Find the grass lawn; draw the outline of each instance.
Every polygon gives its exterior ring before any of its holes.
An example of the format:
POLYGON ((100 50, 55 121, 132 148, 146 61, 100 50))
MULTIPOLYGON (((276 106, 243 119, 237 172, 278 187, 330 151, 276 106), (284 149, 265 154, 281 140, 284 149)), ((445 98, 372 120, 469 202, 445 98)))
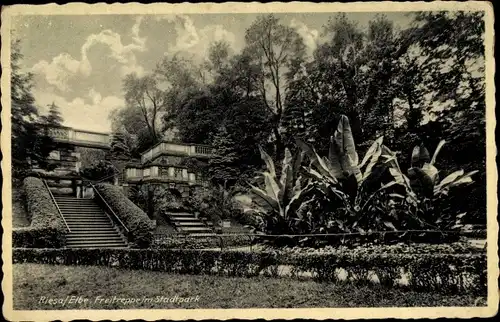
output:
POLYGON ((65 309, 141 309, 154 308, 158 309, 177 308, 248 308, 265 307, 269 308, 292 307, 374 307, 437 306, 463 306, 486 305, 485 300, 471 295, 446 296, 438 294, 422 293, 366 286, 338 285, 288 279, 256 278, 243 278, 208 276, 176 275, 159 272, 127 270, 101 267, 81 266, 60 266, 33 264, 14 264, 13 268, 14 278, 14 309, 19 310, 40 309, 44 310, 65 309), (184 298, 199 296, 199 300, 185 303, 156 302, 128 304, 117 301, 108 304, 95 299, 109 299, 110 303, 114 298, 154 298, 160 297, 171 298, 176 296, 184 298), (88 302, 79 304, 57 304, 41 303, 40 298, 63 300, 68 296, 80 297, 88 302))

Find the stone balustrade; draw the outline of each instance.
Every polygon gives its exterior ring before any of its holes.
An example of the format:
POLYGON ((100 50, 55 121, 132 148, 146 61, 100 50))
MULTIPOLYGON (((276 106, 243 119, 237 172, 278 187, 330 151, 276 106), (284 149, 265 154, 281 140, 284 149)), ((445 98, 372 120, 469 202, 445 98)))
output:
POLYGON ((109 148, 111 141, 111 135, 108 133, 103 133, 83 130, 79 130, 67 127, 61 127, 59 128, 53 128, 49 129, 49 133, 55 140, 59 142, 68 143, 76 145, 80 145, 92 147, 100 147, 109 148))
POLYGON ((185 144, 163 142, 158 144, 151 149, 142 154, 141 160, 143 163, 153 159, 161 154, 174 155, 190 156, 195 157, 208 158, 212 156, 212 148, 208 146, 185 144))

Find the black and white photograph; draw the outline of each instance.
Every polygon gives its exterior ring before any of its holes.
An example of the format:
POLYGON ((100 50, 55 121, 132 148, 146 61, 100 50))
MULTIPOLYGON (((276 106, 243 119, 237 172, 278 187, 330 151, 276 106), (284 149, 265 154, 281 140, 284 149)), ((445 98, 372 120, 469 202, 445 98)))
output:
POLYGON ((236 4, 162 4, 9 6, 2 8, 2 162, 4 315, 11 320, 94 318, 121 319, 171 316, 185 318, 430 317, 494 316, 498 308, 497 202, 496 191, 493 31, 493 8, 486 2, 372 3, 333 4, 293 3, 252 4, 247 7, 236 4))

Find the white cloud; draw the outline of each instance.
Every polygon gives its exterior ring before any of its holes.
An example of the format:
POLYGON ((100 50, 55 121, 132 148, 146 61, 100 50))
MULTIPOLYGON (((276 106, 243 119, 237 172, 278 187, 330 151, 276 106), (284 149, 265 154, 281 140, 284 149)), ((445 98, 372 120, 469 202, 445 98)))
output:
POLYGON ((155 19, 160 20, 166 20, 175 24, 176 40, 174 45, 165 52, 165 55, 172 55, 180 53, 186 53, 193 56, 193 58, 199 62, 207 57, 211 42, 226 41, 234 51, 238 51, 240 46, 237 41, 236 37, 234 33, 226 29, 221 25, 208 25, 198 30, 190 17, 182 15, 178 15, 176 16, 160 16, 155 19))
POLYGON ((62 53, 52 59, 50 63, 45 60, 41 60, 32 67, 32 71, 37 74, 44 76, 47 83, 54 86, 60 91, 64 92, 69 91, 68 82, 71 78, 78 76, 88 77, 92 71, 92 67, 88 58, 88 54, 92 47, 98 44, 102 44, 107 46, 111 52, 110 56, 121 64, 121 70, 122 76, 132 72, 134 72, 140 75, 144 74, 144 68, 138 64, 136 57, 135 52, 142 52, 146 50, 145 42, 147 38, 139 36, 140 28, 142 17, 138 17, 131 30, 133 42, 129 44, 123 45, 120 34, 110 30, 104 30, 97 34, 92 34, 88 36, 80 51, 81 55, 80 60, 73 58, 69 53, 62 53))
POLYGON ((88 94, 88 98, 90 98, 90 103, 81 97, 76 97, 72 99, 67 99, 50 91, 42 90, 32 90, 37 104, 44 108, 48 105, 54 103, 60 108, 61 114, 64 120, 64 125, 70 126, 79 129, 84 129, 98 131, 109 132, 111 128, 109 117, 110 113, 118 108, 122 107, 126 104, 123 99, 115 96, 107 96, 103 98, 99 92, 91 89, 88 94))
POLYGON ((90 73, 90 63, 86 60, 79 61, 75 59, 70 55, 66 53, 62 53, 55 57, 54 57, 50 63, 44 60, 41 60, 32 67, 32 71, 37 74, 41 74, 45 76, 46 81, 57 88, 61 91, 68 91, 68 80, 73 76, 79 74, 87 77, 90 73))
POLYGON ((303 38, 304 43, 306 47, 307 56, 311 57, 315 49, 317 48, 319 39, 319 34, 318 30, 309 28, 307 25, 302 22, 295 19, 292 19, 290 23, 290 27, 295 29, 299 35, 303 38))

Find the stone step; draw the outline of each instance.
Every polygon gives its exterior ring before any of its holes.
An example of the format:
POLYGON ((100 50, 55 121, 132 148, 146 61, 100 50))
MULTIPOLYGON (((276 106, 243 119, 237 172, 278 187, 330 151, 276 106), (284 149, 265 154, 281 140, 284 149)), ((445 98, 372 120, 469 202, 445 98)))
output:
POLYGON ((203 227, 186 227, 180 226, 179 229, 186 232, 212 232, 209 228, 205 226, 203 227))
POLYGON ((99 227, 89 227, 85 226, 79 227, 74 226, 69 228, 71 228, 71 233, 76 232, 115 232, 117 231, 115 227, 111 226, 99 227))
POLYGON ((73 211, 65 210, 66 211, 61 210, 62 214, 65 215, 86 215, 99 215, 101 216, 105 214, 105 212, 101 210, 101 211, 96 210, 94 211, 85 211, 71 210, 73 211))
POLYGON ((106 223, 110 222, 109 219, 99 218, 65 218, 66 222, 71 223, 84 223, 93 222, 106 223))
POLYGON ((67 238, 84 237, 88 236, 90 237, 95 236, 93 237, 106 236, 119 236, 118 232, 116 230, 102 231, 96 231, 89 230, 85 231, 71 231, 73 232, 67 234, 67 238))
POLYGON ((121 236, 117 235, 110 235, 106 236, 101 235, 97 236, 83 236, 67 237, 67 244, 73 244, 83 242, 87 242, 89 241, 98 243, 105 242, 124 242, 123 238, 121 236))
POLYGON ((190 217, 195 218, 195 215, 193 214, 181 212, 177 213, 165 213, 170 217, 190 217))
POLYGON ((127 248, 129 247, 122 243, 110 243, 106 244, 90 244, 72 245, 70 246, 68 245, 69 248, 90 248, 88 249, 97 248, 127 248))
POLYGON ((193 217, 177 217, 173 216, 169 218, 173 220, 174 221, 201 221, 197 218, 193 217))
POLYGON ((175 225, 179 227, 207 227, 203 223, 198 221, 199 222, 176 222, 175 225))
POLYGON ((73 223, 68 223, 68 227, 69 226, 71 230, 78 228, 86 228, 91 230, 99 228, 114 228, 114 226, 110 223, 93 223, 95 224, 89 223, 83 223, 79 222, 75 223, 71 222, 73 223))

